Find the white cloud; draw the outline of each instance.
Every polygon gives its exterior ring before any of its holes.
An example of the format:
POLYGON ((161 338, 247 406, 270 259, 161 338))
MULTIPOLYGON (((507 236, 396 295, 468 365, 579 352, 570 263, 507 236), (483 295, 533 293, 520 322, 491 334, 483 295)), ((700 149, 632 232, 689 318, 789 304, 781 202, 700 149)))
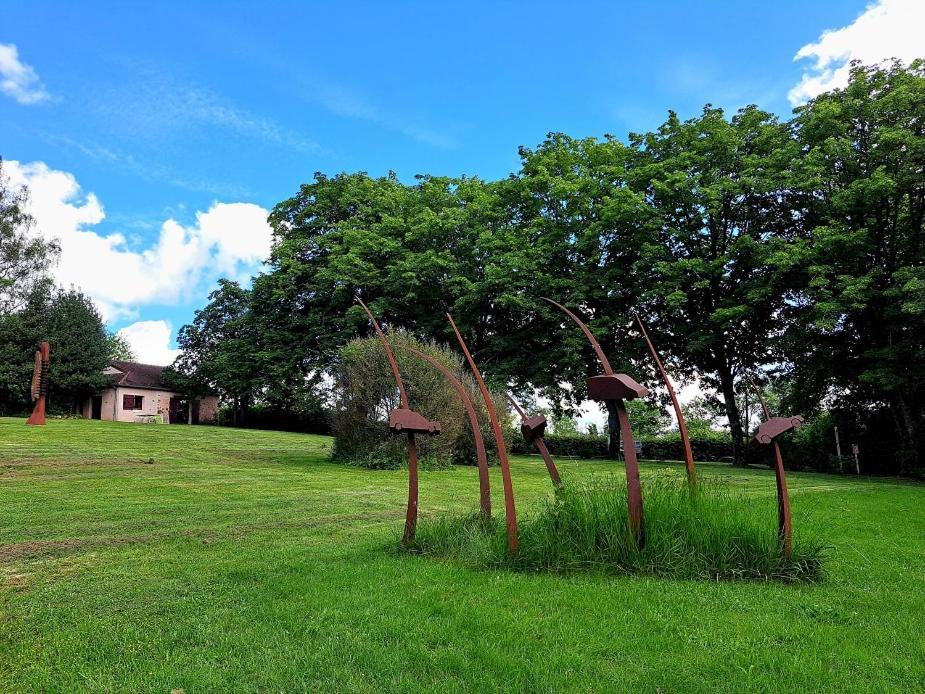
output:
POLYGON ((20 61, 17 47, 13 44, 6 44, 0 43, 0 90, 21 104, 27 105, 37 103, 48 99, 49 95, 34 69, 29 65, 20 61))
POLYGON ((164 320, 149 320, 136 322, 119 330, 118 334, 127 340, 138 361, 149 364, 162 365, 168 365, 172 363, 179 353, 178 349, 170 348, 169 344, 172 331, 172 326, 164 320))
POLYGON ((96 301, 106 321, 134 315, 140 306, 153 304, 170 305, 204 292, 206 285, 223 276, 245 280, 269 254, 272 231, 266 220, 269 211, 255 204, 215 202, 206 212, 197 212, 195 224, 186 227, 172 218, 162 222, 158 238, 145 248, 130 248, 123 233, 101 234, 91 228, 105 218, 104 207, 93 193, 84 194, 75 177, 70 173, 51 169, 42 162, 24 164, 12 160, 4 162, 4 170, 13 185, 28 185, 30 192, 29 210, 35 218, 38 231, 47 238, 58 238, 62 251, 60 261, 55 270, 55 278, 61 285, 78 287, 96 301))
POLYGON ((789 91, 788 98, 793 105, 798 105, 824 92, 847 85, 851 60, 858 60, 865 64, 874 64, 889 59, 896 58, 906 62, 925 56, 925 42, 922 37, 922 29, 925 25, 925 3, 921 0, 880 0, 868 6, 860 16, 848 26, 824 31, 816 42, 805 45, 795 55, 795 60, 809 59, 813 63, 805 70, 800 82, 789 91))

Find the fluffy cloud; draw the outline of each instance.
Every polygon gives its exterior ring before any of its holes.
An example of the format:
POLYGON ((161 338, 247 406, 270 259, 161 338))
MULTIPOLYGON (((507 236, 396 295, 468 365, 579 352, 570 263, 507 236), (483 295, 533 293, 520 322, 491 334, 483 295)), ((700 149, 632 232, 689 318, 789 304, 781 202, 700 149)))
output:
POLYGON ((170 365, 179 353, 178 349, 169 348, 169 344, 172 331, 172 326, 164 320, 149 320, 136 322, 119 330, 118 334, 126 339, 138 360, 143 363, 161 365, 170 365))
POLYGON ((851 60, 858 60, 865 64, 873 64, 888 59, 897 58, 905 62, 924 56, 922 30, 925 25, 925 3, 921 0, 880 0, 871 5, 851 24, 842 28, 824 31, 817 42, 804 45, 795 56, 795 60, 811 59, 812 63, 805 71, 800 82, 789 91, 788 98, 793 105, 801 104, 823 92, 847 85, 851 60))
POLYGON ((0 91, 11 97, 18 102, 25 105, 37 103, 48 99, 49 95, 34 69, 29 65, 20 61, 17 47, 13 44, 0 44, 0 91))
POLYGON ((41 161, 25 164, 8 160, 3 166, 13 185, 28 185, 31 194, 30 209, 42 236, 59 239, 63 253, 54 274, 60 284, 77 286, 95 300, 107 321, 133 315, 139 306, 151 304, 176 304, 204 291, 204 286, 221 276, 244 279, 269 255, 272 231, 266 221, 268 210, 250 203, 214 203, 207 212, 197 212, 195 224, 186 227, 172 218, 163 222, 157 239, 146 248, 131 249, 121 233, 103 235, 91 229, 105 218, 104 208, 94 194, 84 194, 73 174, 51 169, 41 161))

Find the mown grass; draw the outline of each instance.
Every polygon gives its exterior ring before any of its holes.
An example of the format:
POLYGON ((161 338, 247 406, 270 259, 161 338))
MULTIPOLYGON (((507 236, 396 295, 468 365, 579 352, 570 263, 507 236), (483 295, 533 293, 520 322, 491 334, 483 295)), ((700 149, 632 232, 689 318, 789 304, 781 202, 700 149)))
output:
POLYGON ((788 557, 783 551, 775 529, 759 506, 737 488, 703 483, 692 497, 685 480, 663 476, 650 478, 645 490, 644 540, 640 545, 628 524, 626 485, 624 480, 611 475, 584 482, 566 482, 538 512, 519 521, 519 551, 512 555, 508 549, 505 524, 496 517, 487 521, 478 514, 456 515, 427 519, 418 530, 416 541, 405 548, 410 552, 457 559, 476 567, 558 572, 592 571, 613 574, 633 574, 685 579, 745 579, 813 582, 822 579, 825 545, 822 539, 801 534, 788 557))
MULTIPOLYGON (((829 542, 824 581, 813 583, 684 580, 578 572, 551 573, 469 567, 464 562, 429 560, 393 550, 402 526, 407 477, 405 471, 373 471, 329 464, 330 438, 205 427, 156 426, 80 421, 53 421, 45 428, 26 428, 21 420, 0 419, 0 692, 151 691, 542 691, 922 691, 925 682, 925 486, 896 480, 790 474, 796 542, 813 535, 829 542)), ((477 470, 467 467, 421 474, 421 521, 470 512, 478 505, 477 470)), ((698 468, 704 485, 732 486, 745 496, 770 529, 775 517, 773 473, 706 464, 698 468)), ((511 462, 519 512, 524 519, 540 513, 553 494, 541 460, 519 456, 511 462)), ((576 483, 622 473, 619 463, 557 460, 562 475, 576 483)), ((683 465, 642 463, 644 491, 663 477, 683 480, 683 465)), ((495 513, 502 509, 499 470, 491 470, 495 513)))

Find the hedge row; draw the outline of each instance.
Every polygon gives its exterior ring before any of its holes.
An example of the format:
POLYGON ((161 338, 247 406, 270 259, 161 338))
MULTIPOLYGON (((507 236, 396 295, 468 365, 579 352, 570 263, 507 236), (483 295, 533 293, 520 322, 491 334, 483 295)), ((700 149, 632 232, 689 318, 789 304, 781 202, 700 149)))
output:
MULTIPOLYGON (((547 447, 553 455, 564 457, 589 458, 608 458, 608 437, 583 434, 569 435, 560 435, 550 434, 544 437, 547 447)), ((727 433, 710 431, 708 432, 696 432, 691 435, 691 444, 695 460, 712 461, 731 459, 731 444, 727 433)), ((683 449, 679 433, 670 433, 658 436, 643 436, 638 439, 642 446, 641 457, 646 459, 667 460, 683 460, 683 449)), ((511 443, 512 452, 521 454, 536 452, 519 437, 511 443)))

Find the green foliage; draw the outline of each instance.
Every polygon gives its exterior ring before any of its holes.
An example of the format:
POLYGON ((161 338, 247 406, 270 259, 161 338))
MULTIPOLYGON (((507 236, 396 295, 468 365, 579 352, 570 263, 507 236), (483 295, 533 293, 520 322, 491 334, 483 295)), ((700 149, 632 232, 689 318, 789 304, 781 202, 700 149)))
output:
MULTIPOLYGON (((382 346, 377 337, 355 339, 342 349, 334 374, 335 407, 331 415, 331 429, 335 439, 333 454, 335 460, 377 469, 391 469, 405 466, 407 461, 407 437, 389 435, 387 424, 389 411, 399 406, 398 392, 382 346)), ((448 348, 417 340, 407 332, 397 331, 389 335, 399 365, 411 408, 427 417, 441 422, 442 432, 436 436, 416 436, 417 446, 422 464, 428 467, 445 467, 454 463, 475 463, 475 454, 467 417, 457 393, 441 374, 429 364, 412 354, 402 351, 401 346, 408 346, 432 356, 453 372, 466 389, 475 407, 486 446, 494 448, 494 441, 480 393, 474 381, 465 370, 460 356, 448 348)), ((508 422, 506 438, 511 441, 513 433, 505 409, 496 401, 499 417, 508 422)))
MULTIPOLYGON (((544 437, 544 441, 548 449, 553 456, 557 456, 573 458, 603 458, 608 457, 608 441, 607 436, 575 432, 570 434, 547 433, 544 437)), ((535 449, 518 436, 512 448, 516 453, 529 454, 535 453, 535 449)))
POLYGON ((27 410, 34 355, 39 341, 47 337, 43 332, 47 294, 53 289, 49 269, 56 259, 60 249, 56 243, 46 241, 40 236, 33 233, 34 219, 25 211, 29 193, 25 187, 13 188, 3 170, 3 162, 0 158, 0 413, 21 413, 27 410))
POLYGON ((722 396, 732 436, 735 460, 742 463, 745 428, 735 396, 743 386, 735 378, 773 360, 771 336, 781 329, 781 317, 789 287, 772 262, 776 254, 785 253, 798 232, 788 174, 789 165, 800 154, 786 124, 752 106, 743 109, 727 120, 722 110, 706 106, 700 116, 683 122, 674 114, 655 132, 630 138, 639 160, 633 183, 651 203, 659 242, 649 244, 646 262, 654 268, 645 286, 645 318, 657 343, 681 368, 699 373, 704 383, 717 389, 722 396))
POLYGON ((13 189, 3 171, 3 161, 0 157, 0 320, 22 310, 35 296, 50 289, 51 281, 48 272, 61 250, 56 241, 48 241, 31 232, 35 220, 26 210, 29 194, 26 187, 13 189))
POLYGON ((640 312, 673 377, 696 377, 720 394, 703 420, 727 419, 734 462, 744 463, 747 434, 757 421, 754 399, 747 396, 751 379, 771 373, 784 379, 780 410, 812 415, 825 408, 849 411, 858 432, 891 420, 898 443, 890 459, 906 474, 923 467, 925 451, 925 273, 921 232, 925 215, 925 140, 920 124, 925 106, 925 68, 919 61, 907 66, 855 67, 848 87, 818 96, 787 123, 751 105, 731 114, 708 105, 695 117, 683 121, 673 111, 656 131, 631 135, 625 143, 613 137, 578 139, 552 132, 537 147, 520 149, 520 171, 500 181, 423 176, 406 185, 392 175, 375 179, 365 173, 317 175, 271 212, 274 242, 267 272, 254 279, 252 291, 226 286, 207 308, 234 329, 214 332, 230 344, 224 357, 205 324, 182 333, 184 373, 203 378, 245 408, 260 400, 282 410, 306 391, 319 400, 324 397, 324 374, 335 366, 340 349, 357 334, 370 334, 365 314, 352 301, 360 293, 387 324, 442 342, 453 342, 444 314, 451 310, 494 389, 547 396, 554 416, 572 416, 585 395, 585 377, 601 368, 583 335, 541 296, 562 300, 586 320, 615 367, 652 386, 658 378, 640 335, 626 328, 634 311, 640 312), (243 310, 222 318, 224 298, 243 310))
POLYGON ((869 411, 886 403, 897 423, 901 471, 906 472, 925 461, 925 304, 922 300, 925 247, 921 240, 925 221, 925 139, 921 124, 925 106, 925 63, 918 60, 906 69, 899 64, 873 68, 854 65, 847 87, 821 95, 799 110, 793 125, 804 156, 794 161, 794 179, 807 197, 808 235, 796 253, 776 259, 799 269, 800 301, 792 306, 788 337, 793 361, 795 405, 806 407, 836 395, 838 408, 854 408, 858 422, 870 419, 869 411))
POLYGON ((55 290, 47 300, 43 295, 35 295, 23 309, 6 317, 0 317, 0 412, 19 413, 27 411, 30 404, 29 388, 34 364, 34 355, 40 341, 47 340, 51 347, 48 406, 51 413, 75 412, 84 398, 103 387, 106 382, 102 372, 109 359, 111 343, 100 316, 91 299, 77 290, 55 290))
POLYGON ((683 481, 651 478, 645 488, 645 545, 640 550, 628 526, 625 482, 611 477, 581 484, 567 483, 537 515, 520 520, 518 553, 512 557, 507 550, 505 526, 500 521, 486 522, 477 516, 429 518, 419 526, 416 542, 408 549, 413 552, 459 559, 476 566, 495 569, 505 567, 526 571, 574 572, 593 571, 614 574, 640 574, 682 579, 742 579, 816 582, 823 577, 824 544, 812 538, 799 539, 790 558, 784 556, 776 537, 776 521, 744 495, 719 486, 701 485, 694 501, 683 481))
POLYGON ((108 357, 111 360, 126 361, 137 361, 137 356, 126 338, 118 332, 111 332, 107 334, 108 350, 108 357))
MULTIPOLYGON (((551 455, 572 458, 609 458, 608 437, 601 435, 579 434, 560 435, 553 433, 543 437, 551 455)), ((732 451, 728 434, 720 431, 700 428, 688 431, 695 460, 702 461, 723 461, 731 459, 732 451)), ((675 431, 659 434, 638 436, 635 440, 642 444, 642 457, 651 460, 684 460, 683 448, 679 432, 675 431)), ((534 453, 532 449, 528 448, 520 439, 512 449, 519 453, 534 453)), ((803 460, 811 460, 811 453, 802 455, 803 460)))
POLYGON ((243 424, 248 405, 253 401, 261 381, 256 354, 260 347, 260 335, 255 325, 254 314, 250 309, 250 292, 231 280, 221 279, 218 288, 209 294, 209 304, 196 312, 193 322, 180 328, 177 339, 181 352, 167 377, 169 383, 188 395, 193 396, 209 393, 216 393, 232 406, 234 424, 243 424))
POLYGON ((72 289, 67 291, 59 290, 53 297, 48 307, 43 329, 52 350, 49 378, 49 407, 76 411, 82 400, 106 385, 106 379, 102 372, 109 360, 111 343, 104 327, 101 316, 90 298, 76 290, 72 289))
POLYGON ((554 415, 551 420, 550 425, 551 430, 558 436, 574 436, 580 434, 576 420, 574 418, 563 415, 554 415))
POLYGON ((625 403, 630 420, 632 424, 633 432, 636 437, 649 437, 656 436, 664 432, 672 423, 671 417, 648 398, 631 400, 625 403))

